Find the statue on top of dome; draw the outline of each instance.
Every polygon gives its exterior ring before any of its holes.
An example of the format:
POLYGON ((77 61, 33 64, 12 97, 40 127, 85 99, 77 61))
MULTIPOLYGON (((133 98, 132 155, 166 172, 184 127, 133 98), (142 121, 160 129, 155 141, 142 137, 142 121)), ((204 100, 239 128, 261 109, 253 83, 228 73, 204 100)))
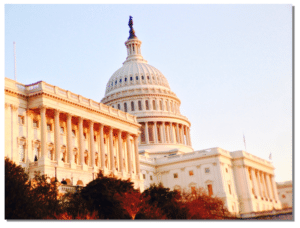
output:
POLYGON ((131 39, 136 37, 135 32, 132 26, 133 26, 133 23, 132 16, 129 16, 129 23, 128 24, 130 28, 130 32, 129 30, 130 35, 128 39, 131 39))

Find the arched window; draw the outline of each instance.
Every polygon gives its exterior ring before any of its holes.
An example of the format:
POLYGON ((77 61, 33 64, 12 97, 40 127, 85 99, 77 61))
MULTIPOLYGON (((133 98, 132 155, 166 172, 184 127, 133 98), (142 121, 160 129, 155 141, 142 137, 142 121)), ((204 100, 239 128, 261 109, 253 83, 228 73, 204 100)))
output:
POLYGON ((124 111, 127 112, 127 103, 125 101, 124 106, 124 111))
POLYGON ((168 101, 166 99, 165 104, 165 110, 168 111, 169 111, 168 105, 168 101))
POLYGON ((19 161, 21 162, 25 162, 25 145, 21 144, 19 146, 19 161))
POLYGON ((149 141, 150 143, 154 143, 154 131, 153 127, 154 127, 153 123, 148 123, 148 133, 149 141))
POLYGON ((145 101, 146 109, 147 110, 149 110, 149 101, 147 100, 145 101))
POLYGON ((131 111, 135 111, 134 102, 132 100, 131 105, 131 111))
POLYGON ((153 110, 156 110, 156 104, 155 100, 152 100, 153 110))
POLYGON ((138 106, 139 110, 142 110, 142 104, 140 100, 138 102, 138 106))
POLYGON ((163 110, 162 103, 163 105, 163 101, 161 99, 159 102, 159 109, 162 110, 163 110))
POLYGON ((121 110, 121 106, 122 105, 118 104, 118 109, 121 110))
POLYGON ((141 142, 142 144, 146 142, 145 133, 145 123, 141 123, 141 142))

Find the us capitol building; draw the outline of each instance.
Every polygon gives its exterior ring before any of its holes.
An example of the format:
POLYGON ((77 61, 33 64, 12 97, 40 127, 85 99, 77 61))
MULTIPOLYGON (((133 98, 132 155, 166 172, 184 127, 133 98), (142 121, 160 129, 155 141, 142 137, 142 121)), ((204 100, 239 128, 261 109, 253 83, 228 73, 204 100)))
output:
POLYGON ((191 124, 188 118, 180 114, 180 107, 181 101, 171 89, 165 76, 156 68, 148 64, 141 54, 141 41, 136 37, 131 16, 129 21, 130 35, 125 44, 127 51, 127 57, 122 66, 110 78, 106 86, 105 96, 100 103, 42 81, 26 85, 5 77, 5 156, 27 169, 31 178, 36 170, 50 177, 52 181, 56 178, 60 181, 65 180, 70 186, 79 185, 84 186, 94 179, 100 169, 107 175, 114 174, 117 178, 126 179, 130 178, 135 187, 142 191, 152 184, 161 182, 164 186, 174 190, 192 192, 199 188, 203 188, 209 196, 221 198, 230 212, 238 214, 263 211, 281 208, 274 176, 274 167, 270 162, 241 150, 231 152, 217 147, 203 150, 193 150, 190 133, 191 124))

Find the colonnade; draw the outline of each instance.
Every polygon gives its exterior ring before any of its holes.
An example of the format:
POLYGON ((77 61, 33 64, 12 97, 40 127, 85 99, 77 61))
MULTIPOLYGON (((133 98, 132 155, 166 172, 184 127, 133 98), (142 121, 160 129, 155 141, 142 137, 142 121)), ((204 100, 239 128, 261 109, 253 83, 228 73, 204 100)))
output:
POLYGON ((256 198, 259 197, 262 201, 263 199, 271 201, 272 203, 272 200, 279 201, 278 196, 276 184, 274 179, 274 175, 255 169, 251 167, 248 167, 249 180, 250 180, 252 187, 252 192, 256 198))
MULTIPOLYGON (((89 155, 88 157, 89 161, 88 168, 96 168, 95 161, 95 143, 94 139, 95 131, 95 124, 99 125, 98 131, 100 143, 100 156, 98 155, 101 161, 99 168, 103 170, 108 170, 112 172, 119 172, 123 173, 126 172, 124 165, 124 160, 127 160, 127 171, 131 176, 134 171, 136 175, 139 175, 140 171, 138 148, 138 135, 133 135, 128 132, 123 131, 119 129, 114 129, 110 126, 105 125, 102 123, 98 122, 78 116, 74 116, 69 113, 65 113, 57 109, 54 109, 54 134, 55 156, 55 160, 57 164, 61 163, 61 150, 62 144, 60 136, 60 113, 64 113, 66 116, 66 135, 67 161, 64 161, 69 164, 71 168, 78 168, 78 165, 83 169, 88 164, 85 164, 85 154, 86 150, 84 142, 84 129, 83 124, 84 120, 88 122, 89 142, 89 155), (78 119, 78 130, 79 160, 80 164, 75 164, 74 153, 74 147, 72 139, 72 119, 73 117, 78 119), (109 164, 105 164, 105 137, 104 126, 108 133, 108 144, 109 150, 107 151, 109 164), (127 159, 123 158, 124 151, 123 150, 123 144, 128 145, 125 151, 127 154, 127 159), (118 140, 117 145, 114 145, 114 140, 118 140), (132 162, 134 162, 135 171, 131 169, 133 168, 132 162), (130 161, 132 157, 136 157, 134 161, 130 161), (116 167, 116 159, 118 160, 117 165, 119 167, 116 167), (125 136, 125 143, 122 135, 125 136), (113 136, 117 133, 117 137, 113 136), (118 156, 115 160, 115 155, 118 156), (133 145, 131 141, 133 138, 133 145)), ((41 160, 45 160, 47 156, 47 128, 46 109, 52 109, 45 106, 39 107, 41 120, 40 126, 41 140, 41 160)))
POLYGON ((141 144, 146 144, 155 143, 153 144, 162 143, 182 144, 184 145, 191 146, 190 129, 187 125, 165 121, 151 121, 147 122, 140 122, 141 126, 141 130, 140 141, 141 144))

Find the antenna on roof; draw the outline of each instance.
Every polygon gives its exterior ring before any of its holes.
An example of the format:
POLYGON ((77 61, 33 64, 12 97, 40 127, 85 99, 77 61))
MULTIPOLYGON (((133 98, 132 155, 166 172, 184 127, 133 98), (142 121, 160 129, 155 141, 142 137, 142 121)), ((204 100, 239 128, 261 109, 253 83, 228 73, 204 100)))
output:
POLYGON ((17 43, 13 42, 14 57, 14 80, 17 80, 17 75, 16 60, 16 44, 17 43))

